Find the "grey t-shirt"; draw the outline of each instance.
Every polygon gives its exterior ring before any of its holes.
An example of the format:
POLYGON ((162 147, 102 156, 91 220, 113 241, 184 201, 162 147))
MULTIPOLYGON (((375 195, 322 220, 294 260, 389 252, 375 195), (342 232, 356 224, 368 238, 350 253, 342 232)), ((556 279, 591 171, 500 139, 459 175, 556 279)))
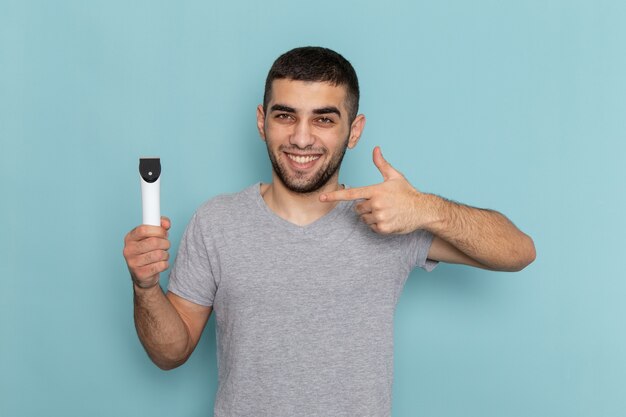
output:
POLYGON ((216 319, 218 368, 218 390, 215 402, 215 417, 389 416, 391 412, 391 392, 393 373, 393 319, 397 301, 409 273, 416 265, 430 271, 436 263, 426 259, 433 236, 424 230, 405 235, 378 235, 362 222, 352 208, 356 202, 341 202, 327 215, 304 227, 295 225, 279 217, 268 208, 260 194, 260 184, 256 184, 239 193, 213 198, 196 211, 183 236, 169 282, 168 290, 194 303, 212 307, 216 319))

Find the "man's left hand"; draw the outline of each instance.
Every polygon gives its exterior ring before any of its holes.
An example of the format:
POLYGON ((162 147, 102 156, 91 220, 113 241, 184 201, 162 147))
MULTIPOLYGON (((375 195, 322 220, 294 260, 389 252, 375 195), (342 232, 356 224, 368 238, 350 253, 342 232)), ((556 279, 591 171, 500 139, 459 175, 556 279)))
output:
POLYGON ((432 210, 427 209, 428 205, 429 195, 421 193, 412 186, 401 173, 393 168, 383 157, 379 147, 375 147, 373 153, 373 161, 383 177, 383 182, 375 185, 342 190, 321 194, 320 201, 325 202, 330 202, 354 200, 364 200, 355 205, 355 210, 362 220, 376 232, 382 234, 405 234, 421 228, 431 220, 432 210))

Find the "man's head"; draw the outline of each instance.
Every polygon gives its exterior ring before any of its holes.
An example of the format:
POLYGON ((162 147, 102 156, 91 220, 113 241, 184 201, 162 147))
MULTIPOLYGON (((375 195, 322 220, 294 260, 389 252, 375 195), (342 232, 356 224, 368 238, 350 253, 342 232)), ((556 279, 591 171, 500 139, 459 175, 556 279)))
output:
POLYGON ((349 61, 335 51, 320 47, 301 47, 290 50, 276 59, 271 68, 266 79, 263 106, 265 113, 272 94, 273 80, 286 79, 310 82, 326 82, 336 86, 344 86, 346 90, 346 104, 350 123, 354 120, 358 112, 359 100, 359 88, 357 75, 349 61))
POLYGON ((347 148, 352 148, 357 144, 365 123, 365 116, 356 114, 358 107, 358 82, 353 68, 345 59, 335 52, 322 48, 307 47, 292 50, 278 58, 270 70, 267 79, 264 103, 257 108, 257 127, 262 138, 266 143, 274 174, 273 179, 295 193, 311 193, 326 188, 337 187, 338 171, 347 148))

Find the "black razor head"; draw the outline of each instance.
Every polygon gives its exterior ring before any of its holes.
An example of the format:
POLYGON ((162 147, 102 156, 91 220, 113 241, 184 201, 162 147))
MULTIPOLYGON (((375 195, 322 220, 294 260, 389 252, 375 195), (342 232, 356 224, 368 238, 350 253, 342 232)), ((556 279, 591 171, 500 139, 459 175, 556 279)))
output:
POLYGON ((160 176, 161 170, 160 158, 140 158, 139 171, 141 176, 146 182, 151 183, 155 182, 160 176))

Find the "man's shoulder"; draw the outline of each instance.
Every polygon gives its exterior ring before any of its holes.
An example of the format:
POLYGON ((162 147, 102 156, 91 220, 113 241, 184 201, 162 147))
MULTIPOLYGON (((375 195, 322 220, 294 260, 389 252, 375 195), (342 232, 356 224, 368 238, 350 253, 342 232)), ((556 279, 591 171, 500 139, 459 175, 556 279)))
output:
POLYGON ((258 193, 259 185, 258 183, 246 188, 238 192, 222 194, 212 197, 201 205, 196 211, 195 216, 203 220, 231 218, 238 213, 249 212, 251 207, 255 204, 255 192, 258 193))

